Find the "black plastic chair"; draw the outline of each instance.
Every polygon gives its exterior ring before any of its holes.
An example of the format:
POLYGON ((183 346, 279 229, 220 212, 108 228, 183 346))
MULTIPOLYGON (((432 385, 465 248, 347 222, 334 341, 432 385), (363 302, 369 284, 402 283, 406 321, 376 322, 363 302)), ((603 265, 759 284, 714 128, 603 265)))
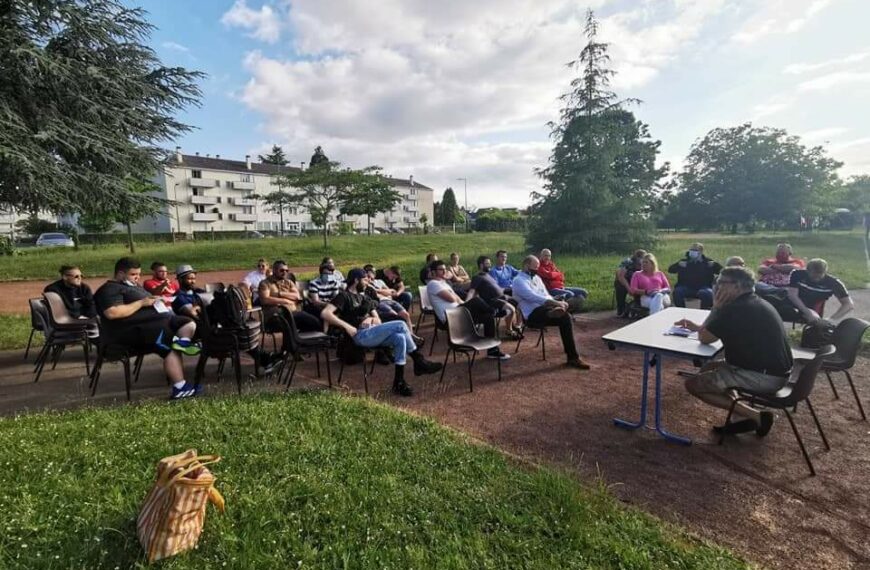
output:
MULTIPOLYGON (((447 309, 446 313, 447 319, 448 347, 439 382, 443 380, 451 352, 464 354, 468 360, 469 392, 473 391, 472 369, 478 352, 500 347, 501 341, 497 339, 484 337, 478 331, 471 315, 467 308, 461 306, 447 309)), ((497 358, 498 381, 501 381, 501 359, 497 358)))
POLYGON ((535 348, 541 345, 542 353, 542 360, 547 361, 546 355, 545 334, 547 327, 545 326, 541 327, 531 326, 527 321, 522 330, 522 333, 517 341, 517 344, 515 350, 515 354, 518 353, 521 344, 525 337, 525 331, 529 330, 538 331, 538 336, 535 348))
MULTIPOLYGON (((216 324, 214 326, 209 322, 208 311, 200 311, 197 327, 202 346, 195 372, 194 384, 199 386, 204 376, 205 366, 209 358, 219 359, 219 369, 222 373, 224 360, 229 359, 233 366, 239 396, 242 392, 241 353, 253 351, 259 348, 262 337, 262 326, 259 320, 250 317, 250 310, 244 327, 237 329, 224 328, 216 324)), ((259 361, 255 358, 255 376, 259 376, 259 361)))
POLYGON ((333 338, 323 332, 299 332, 292 313, 284 313, 276 315, 270 319, 270 328, 282 334, 282 349, 283 359, 276 373, 279 383, 284 382, 283 378, 286 373, 286 390, 289 390, 300 359, 304 356, 315 354, 317 366, 317 376, 320 377, 320 352, 324 354, 327 369, 328 385, 332 387, 331 367, 329 357, 329 350, 333 345, 333 338))
MULTIPOLYGON (((762 393, 738 387, 731 388, 738 396, 731 405, 724 425, 729 426, 737 402, 748 402, 749 405, 782 410, 786 415, 812 476, 816 474, 815 470, 789 409, 795 407, 800 401, 805 401, 821 437, 826 450, 830 450, 830 446, 809 398, 815 383, 816 377, 826 359, 836 352, 836 348, 832 344, 820 348, 813 359, 806 364, 800 372, 797 381, 793 383, 788 383, 775 393, 762 393)), ((719 441, 720 445, 724 440, 724 432, 719 441)))
POLYGON ((41 298, 36 298, 32 299, 29 299, 31 322, 31 329, 24 357, 25 362, 27 360, 32 343, 33 337, 36 332, 44 333, 45 331, 42 315, 40 313, 41 309, 40 307, 43 301, 41 298))
POLYGON ((831 376, 831 372, 842 372, 846 377, 861 415, 862 420, 866 421, 867 417, 851 376, 850 371, 854 365, 860 348, 863 336, 870 326, 869 322, 856 318, 848 318, 839 323, 836 328, 831 342, 836 348, 836 354, 824 360, 821 369, 826 375, 836 399, 840 399, 831 376))
POLYGON ((47 292, 44 299, 37 309, 43 321, 44 332, 46 337, 44 345, 37 358, 34 369, 35 377, 34 382, 38 381, 50 356, 52 360, 52 370, 55 369, 61 355, 68 345, 82 344, 87 374, 90 375, 90 362, 89 353, 90 345, 88 337, 88 326, 93 321, 73 319, 69 314, 60 296, 55 293, 47 292))

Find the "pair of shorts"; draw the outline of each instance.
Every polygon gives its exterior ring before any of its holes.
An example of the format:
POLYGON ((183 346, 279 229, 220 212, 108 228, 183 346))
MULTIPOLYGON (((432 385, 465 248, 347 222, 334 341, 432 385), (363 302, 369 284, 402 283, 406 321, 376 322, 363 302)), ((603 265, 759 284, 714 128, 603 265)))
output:
POLYGON ((787 383, 788 377, 776 376, 757 371, 740 368, 723 361, 714 362, 709 370, 703 370, 699 373, 698 377, 703 379, 707 385, 711 387, 711 392, 715 391, 721 393, 733 388, 741 388, 762 393, 775 393, 787 383))
POLYGON ((179 328, 192 321, 190 318, 176 315, 160 315, 162 316, 144 322, 128 325, 122 323, 118 326, 106 331, 109 343, 126 347, 134 351, 150 352, 155 353, 164 358, 172 351, 171 346, 176 332, 179 328))

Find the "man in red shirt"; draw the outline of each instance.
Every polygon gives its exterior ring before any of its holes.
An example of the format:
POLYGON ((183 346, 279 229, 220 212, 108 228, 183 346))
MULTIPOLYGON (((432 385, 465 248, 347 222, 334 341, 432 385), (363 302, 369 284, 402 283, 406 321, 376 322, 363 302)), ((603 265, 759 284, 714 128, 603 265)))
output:
POLYGON ((775 257, 764 259, 758 269, 759 281, 757 287, 758 293, 764 293, 776 288, 785 288, 789 286, 792 271, 805 268, 806 264, 802 259, 793 257, 792 247, 787 243, 781 243, 777 245, 775 257))
POLYGON ((164 263, 156 261, 151 265, 152 274, 152 278, 147 280, 143 284, 143 288, 150 294, 169 298, 174 297, 178 289, 178 284, 169 280, 167 267, 164 263))
POLYGON ((542 249, 539 260, 540 264, 538 269, 537 274, 542 280, 550 295, 557 299, 566 300, 575 297, 580 297, 585 300, 588 295, 586 290, 579 287, 565 287, 564 273, 557 268, 552 260, 552 252, 548 249, 542 249))

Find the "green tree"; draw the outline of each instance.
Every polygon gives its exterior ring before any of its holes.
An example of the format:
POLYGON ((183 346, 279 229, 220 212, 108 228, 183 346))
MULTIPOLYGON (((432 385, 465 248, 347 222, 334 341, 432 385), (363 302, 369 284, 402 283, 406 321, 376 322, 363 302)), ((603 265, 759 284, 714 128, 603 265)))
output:
POLYGON ((823 147, 806 148, 797 136, 789 136, 783 128, 755 127, 747 123, 736 127, 713 129, 692 146, 679 179, 676 214, 683 219, 695 219, 695 227, 712 228, 725 226, 735 232, 740 224, 752 229, 757 223, 773 228, 796 222, 802 214, 816 216, 830 211, 835 205, 837 190, 840 183, 836 171, 842 164, 826 156, 823 147))
POLYGON ((93 210, 111 212, 131 202, 154 207, 155 203, 129 190, 127 176, 149 177, 161 167, 165 153, 159 146, 190 129, 172 116, 191 104, 198 104, 202 74, 177 67, 165 67, 146 44, 152 30, 141 8, 130 7, 120 0, 6 0, 0 11, 0 204, 27 211, 76 212, 86 203, 93 210))
POLYGON ((39 218, 37 214, 30 214, 29 216, 18 220, 15 225, 17 232, 32 236, 37 236, 42 233, 57 231, 57 225, 56 223, 39 218))
POLYGON ((260 162, 266 164, 270 164, 283 166, 287 165, 289 161, 286 156, 281 146, 273 145, 271 152, 266 155, 258 155, 260 162))
POLYGON ((494 232, 509 232, 524 231, 526 228, 526 219, 515 209, 487 208, 481 208, 476 212, 475 231, 494 232))
POLYGON ((419 220, 422 225, 423 231, 424 234, 428 234, 429 228, 429 224, 428 226, 429 219, 427 213, 422 213, 419 219, 419 220))
POLYGON ((365 215, 367 219, 367 230, 371 235, 371 218, 381 212, 386 212, 392 210, 401 201, 402 197, 400 193, 396 191, 382 174, 378 167, 369 167, 358 172, 355 183, 350 187, 346 196, 343 200, 339 210, 342 215, 365 215))
POLYGON ((461 221, 464 221, 464 217, 460 213, 456 200, 454 190, 449 186, 445 191, 439 206, 436 210, 436 214, 435 225, 446 226, 452 225, 461 221))
POLYGON ((113 216, 104 213, 98 214, 81 214, 77 221, 78 225, 83 228, 86 233, 106 233, 112 230, 117 222, 113 216))
MULTIPOLYGON (((255 195, 254 198, 262 200, 265 206, 268 210, 279 214, 280 224, 279 235, 283 236, 285 227, 284 218, 284 214, 293 206, 293 202, 289 198, 284 186, 279 178, 274 178, 272 184, 278 186, 276 190, 264 196, 255 195)), ((277 145, 273 145, 271 152, 266 155, 259 155, 260 163, 284 166, 289 162, 282 148, 277 145)))
POLYGON ((543 193, 534 193, 529 222, 528 242, 536 248, 547 247, 560 251, 587 252, 621 251, 650 244, 654 239, 654 230, 648 206, 660 179, 666 174, 668 166, 657 168, 655 163, 661 142, 651 139, 648 127, 622 106, 635 100, 621 100, 608 88, 614 72, 609 69, 608 44, 597 42, 598 24, 592 12, 588 11, 584 32, 588 41, 578 58, 568 66, 579 70, 579 76, 571 82, 571 90, 562 96, 563 106, 558 123, 551 123, 554 146, 548 166, 536 172, 544 181, 543 193))
POLYGON ((329 159, 325 154, 321 146, 317 146, 311 158, 309 163, 309 167, 312 167, 330 163, 329 159))

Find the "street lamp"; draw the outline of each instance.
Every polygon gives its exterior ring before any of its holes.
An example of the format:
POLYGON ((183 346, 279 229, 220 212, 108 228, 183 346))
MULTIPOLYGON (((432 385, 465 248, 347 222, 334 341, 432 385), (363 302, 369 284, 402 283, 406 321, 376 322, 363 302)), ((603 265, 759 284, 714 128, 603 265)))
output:
POLYGON ((469 231, 468 214, 467 189, 467 178, 462 177, 455 180, 464 182, 464 200, 465 204, 464 209, 465 225, 466 233, 470 232, 469 231))

